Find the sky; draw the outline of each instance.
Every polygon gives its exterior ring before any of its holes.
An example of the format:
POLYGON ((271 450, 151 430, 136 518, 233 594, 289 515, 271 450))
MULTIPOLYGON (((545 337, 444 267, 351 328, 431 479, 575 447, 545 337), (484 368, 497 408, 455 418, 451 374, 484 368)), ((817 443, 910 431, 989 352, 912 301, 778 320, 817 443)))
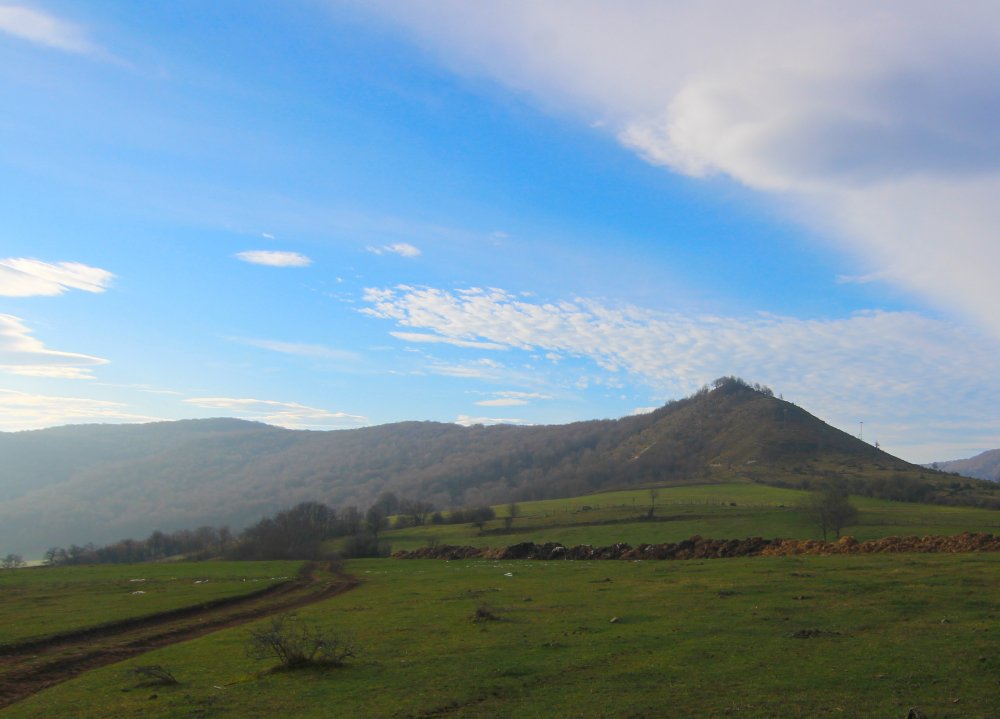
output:
POLYGON ((828 422, 911 462, 955 459, 1000 446, 1000 132, 1000 8, 993 2, 738 1, 444 0, 187 0, 142 4, 123 0, 0 1, 0 432, 64 425, 232 416, 300 429, 346 429, 406 420, 538 424, 627 416, 678 399, 727 374, 763 384, 828 422))

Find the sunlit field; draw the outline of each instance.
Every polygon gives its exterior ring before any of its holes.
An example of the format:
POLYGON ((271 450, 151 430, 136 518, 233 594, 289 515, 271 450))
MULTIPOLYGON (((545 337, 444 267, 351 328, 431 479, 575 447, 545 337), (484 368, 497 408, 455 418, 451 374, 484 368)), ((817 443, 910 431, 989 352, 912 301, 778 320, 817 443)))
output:
POLYGON ((248 628, 230 629, 144 655, 141 663, 168 666, 181 683, 175 686, 138 686, 122 665, 106 666, 6 709, 7 717, 245 717, 249 716, 344 717, 623 717, 692 716, 795 717, 809 716, 894 717, 917 705, 932 717, 992 717, 1000 703, 1000 660, 996 653, 997 617, 994 590, 1000 581, 1000 556, 971 554, 762 558, 677 562, 467 562, 380 560, 352 561, 347 568, 364 582, 347 594, 300 611, 300 617, 357 644, 358 655, 343 667, 268 673, 269 663, 250 660, 245 651, 248 628))

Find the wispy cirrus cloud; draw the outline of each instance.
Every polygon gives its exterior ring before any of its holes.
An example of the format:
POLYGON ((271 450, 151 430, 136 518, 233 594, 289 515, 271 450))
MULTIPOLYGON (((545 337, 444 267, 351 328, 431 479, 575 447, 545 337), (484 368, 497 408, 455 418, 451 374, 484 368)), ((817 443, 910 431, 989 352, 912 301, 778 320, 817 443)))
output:
POLYGON ((96 423, 141 422, 156 421, 160 418, 137 414, 129 410, 127 405, 117 402, 87 398, 43 395, 0 388, 0 431, 23 431, 67 424, 96 423))
POLYGON ((53 350, 45 347, 43 343, 32 335, 31 331, 21 319, 12 315, 0 314, 0 370, 12 374, 26 376, 71 379, 93 379, 93 367, 109 364, 109 360, 85 354, 53 350))
POLYGON ((235 256, 242 261, 253 264, 275 267, 306 267, 312 264, 312 260, 307 256, 297 252, 289 251, 255 250, 238 252, 235 256))
POLYGON ((0 296, 11 297, 52 296, 63 294, 69 290, 79 290, 94 293, 100 293, 106 290, 114 278, 112 273, 103 269, 76 262, 64 262, 50 263, 31 258, 0 258, 0 296))
POLYGON ((232 341, 242 344, 279 353, 312 358, 342 361, 358 361, 362 356, 356 352, 328 347, 324 345, 304 343, 296 343, 273 340, 233 337, 232 341))
POLYGON ((433 361, 429 368, 430 373, 452 377, 497 381, 505 379, 510 372, 503 364, 486 358, 455 364, 451 364, 439 361, 433 361))
POLYGON ((467 3, 460 0, 415 0, 405 3, 376 0, 362 6, 399 25, 460 74, 486 75, 610 133, 625 147, 654 164, 694 178, 725 176, 774 200, 779 209, 857 258, 864 269, 940 306, 960 311, 1000 337, 1000 286, 994 275, 1000 263, 1000 202, 1000 140, 995 121, 1000 111, 1000 5, 980 0, 948 5, 891 0, 879 3, 833 0, 805 3, 788 0, 631 3, 628 7, 592 0, 571 3, 513 0, 501 3, 467 3))
POLYGON ((485 426, 502 424, 521 425, 530 425, 531 423, 524 419, 516 418, 476 417, 478 416, 459 415, 455 422, 457 424, 468 427, 479 425, 485 425, 485 426))
POLYGON ((646 407, 638 407, 632 410, 631 415, 634 416, 648 414, 654 411, 660 407, 654 406, 648 406, 646 407))
POLYGON ((470 340, 423 333, 404 332, 394 331, 389 334, 396 338, 407 342, 420 343, 440 343, 447 344, 458 347, 493 350, 505 350, 509 347, 502 344, 470 340))
POLYGON ((220 410, 238 418, 254 420, 291 429, 330 429, 348 426, 357 426, 367 423, 367 417, 340 412, 333 412, 292 402, 286 402, 248 398, 208 397, 196 397, 183 400, 187 404, 207 409, 220 410))
MULTIPOLYGON (((1000 391, 1000 353, 995 340, 971 328, 909 312, 869 311, 831 319, 808 319, 762 314, 741 317, 697 316, 625 306, 613 307, 585 298, 549 303, 533 302, 499 289, 454 291, 408 287, 366 290, 369 314, 404 327, 504 345, 514 350, 582 359, 603 370, 605 378, 581 375, 582 386, 619 384, 623 376, 643 383, 664 397, 683 397, 719 376, 735 374, 771 385, 792 400, 817 411, 838 426, 852 428, 859 419, 888 428, 917 416, 937 425, 958 421, 980 422, 986 433, 992 432, 993 399, 1000 391)), ((459 363, 456 375, 495 380, 502 376, 497 368, 459 363)), ((879 436, 884 444, 900 447, 914 445, 906 434, 879 436)), ((983 435, 981 447, 1000 440, 983 435)))
POLYGON ((421 250, 413 245, 408 243, 393 243, 393 244, 378 246, 369 246, 366 248, 368 252, 378 255, 387 254, 394 254, 408 258, 413 258, 421 255, 421 250))
POLYGON ((522 406, 530 404, 530 400, 549 400, 552 396, 536 392, 511 391, 493 392, 494 399, 481 400, 474 403, 479 406, 522 406))
POLYGON ((103 49, 91 39, 85 29, 80 26, 34 7, 6 3, 0 5, 0 32, 26 41, 66 52, 80 54, 104 54, 103 49))

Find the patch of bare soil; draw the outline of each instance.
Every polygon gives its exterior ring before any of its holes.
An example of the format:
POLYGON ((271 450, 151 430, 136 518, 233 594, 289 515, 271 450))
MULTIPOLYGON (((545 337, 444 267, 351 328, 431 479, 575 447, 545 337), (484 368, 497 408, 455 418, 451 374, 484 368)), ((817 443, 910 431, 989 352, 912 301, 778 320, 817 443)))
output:
POLYGON ((322 567, 312 563, 305 566, 296 579, 253 593, 147 616, 51 636, 43 639, 0 647, 0 710, 50 686, 69 680, 89 670, 127 659, 155 649, 272 615, 286 612, 342 594, 358 585, 358 580, 333 566, 322 567))

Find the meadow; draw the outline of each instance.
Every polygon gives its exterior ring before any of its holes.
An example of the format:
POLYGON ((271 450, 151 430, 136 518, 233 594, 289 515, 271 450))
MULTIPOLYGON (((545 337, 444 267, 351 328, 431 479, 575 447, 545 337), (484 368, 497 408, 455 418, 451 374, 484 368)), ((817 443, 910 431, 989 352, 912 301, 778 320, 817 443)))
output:
MULTIPOLYGON (((395 550, 439 544, 482 546, 506 545, 526 541, 602 545, 625 542, 629 544, 675 542, 697 535, 719 539, 741 539, 747 537, 820 539, 821 531, 796 508, 808 496, 807 492, 746 482, 740 483, 706 484, 660 488, 655 499, 654 522, 643 518, 652 504, 649 490, 606 492, 576 498, 517 503, 517 513, 508 531, 504 518, 510 510, 506 505, 496 507, 497 518, 485 524, 482 531, 471 525, 428 524, 383 532, 382 539, 395 550)), ((860 541, 895 535, 952 535, 967 531, 1000 533, 1000 512, 983 509, 897 502, 859 497, 850 498, 859 509, 859 520, 844 531, 860 541)))
MULTIPOLYGON (((1 710, 3 719, 147 717, 529 717, 904 717, 912 706, 932 717, 1000 717, 1000 663, 996 587, 1000 586, 1000 553, 763 557, 698 561, 457 561, 378 559, 350 560, 343 569, 361 581, 352 590, 298 609, 296 616, 319 630, 351 642, 358 651, 344 666, 273 672, 274 662, 251 659, 246 651, 250 632, 270 620, 230 627, 89 671, 1 710), (145 685, 127 671, 138 664, 167 666, 180 683, 169 686, 145 685)), ((384 532, 384 538, 398 548, 438 543, 497 545, 525 541, 602 544, 677 541, 695 534, 719 538, 768 537, 817 538, 820 532, 796 509, 805 493, 749 483, 662 488, 656 495, 655 521, 642 520, 651 500, 650 491, 611 492, 570 499, 520 503, 508 531, 503 506, 482 531, 471 525, 428 525, 384 532)), ((29 636, 110 620, 141 608, 181 606, 218 591, 217 597, 295 573, 296 563, 205 562, 123 566, 47 568, 0 573, 6 632, 29 636), (131 595, 138 583, 148 594, 131 595)), ((863 540, 890 535, 952 534, 1000 529, 1000 512, 884 501, 853 497, 860 518, 844 532, 863 540)))
POLYGON ((174 686, 139 686, 121 664, 92 671, 5 709, 4 718, 53 717, 359 717, 719 717, 902 717, 915 705, 932 717, 995 717, 1000 706, 1000 657, 996 653, 997 609, 994 594, 1000 580, 999 556, 967 555, 878 555, 843 557, 775 557, 683 562, 534 562, 358 560, 347 565, 363 584, 340 597, 299 610, 302 618, 357 643, 359 655, 343 667, 266 673, 267 664, 246 657, 247 627, 229 629, 143 655, 142 663, 168 666, 181 683, 174 686))
POLYGON ((0 598, 3 620, 0 624, 0 645, 22 642, 56 634, 149 615, 259 591, 295 576, 302 562, 175 562, 154 564, 39 567, 0 571, 0 598))

